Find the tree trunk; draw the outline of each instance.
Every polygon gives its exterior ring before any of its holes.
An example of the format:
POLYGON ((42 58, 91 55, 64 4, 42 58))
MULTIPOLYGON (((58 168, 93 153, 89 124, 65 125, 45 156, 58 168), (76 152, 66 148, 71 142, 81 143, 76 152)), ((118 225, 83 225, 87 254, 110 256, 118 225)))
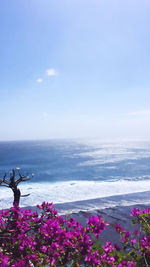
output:
POLYGON ((20 205, 19 204, 21 194, 19 189, 15 189, 13 190, 14 196, 14 200, 13 205, 16 204, 20 205))

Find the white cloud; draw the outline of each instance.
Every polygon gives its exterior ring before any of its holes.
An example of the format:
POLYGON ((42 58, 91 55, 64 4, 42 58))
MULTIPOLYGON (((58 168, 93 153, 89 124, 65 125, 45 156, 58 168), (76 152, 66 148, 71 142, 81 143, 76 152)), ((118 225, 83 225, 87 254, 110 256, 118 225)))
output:
POLYGON ((127 115, 135 116, 142 115, 150 115, 150 109, 146 110, 144 110, 132 112, 127 113, 127 115))
POLYGON ((56 76, 57 74, 56 70, 52 68, 46 70, 46 75, 49 76, 56 76))
POLYGON ((43 79, 41 78, 39 78, 35 81, 38 83, 42 83, 43 81, 43 79))

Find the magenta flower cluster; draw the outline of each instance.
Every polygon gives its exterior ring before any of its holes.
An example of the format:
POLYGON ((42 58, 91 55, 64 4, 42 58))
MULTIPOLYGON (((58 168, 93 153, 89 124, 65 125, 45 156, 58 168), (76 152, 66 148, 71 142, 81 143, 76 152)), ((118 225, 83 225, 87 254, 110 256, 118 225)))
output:
MULTIPOLYGON (((64 267, 71 266, 91 266, 132 267, 137 266, 137 262, 145 263, 150 255, 150 233, 145 235, 138 232, 135 233, 134 238, 131 239, 129 231, 125 231, 118 223, 115 227, 115 229, 121 236, 123 245, 130 246, 130 251, 134 252, 132 254, 123 250, 123 249, 116 244, 112 245, 111 241, 107 241, 105 245, 101 246, 99 242, 91 240, 91 235, 95 235, 95 238, 99 238, 101 233, 109 224, 104 221, 100 215, 89 218, 88 219, 86 227, 84 227, 72 217, 68 216, 64 218, 58 214, 52 203, 43 203, 37 207, 41 210, 39 213, 28 210, 23 210, 16 205, 12 208, 8 210, 0 210, 0 266, 5 267, 10 266, 14 267, 39 266, 51 266, 55 267, 60 266, 64 267), (140 235, 139 246, 137 253, 137 239, 140 235)), ((143 211, 139 214, 148 214, 143 211)), ((140 216, 136 214, 135 216, 140 216)))
POLYGON ((150 214, 150 208, 144 209, 142 210, 135 208, 134 207, 131 213, 131 217, 132 216, 134 217, 139 215, 142 214, 150 214))

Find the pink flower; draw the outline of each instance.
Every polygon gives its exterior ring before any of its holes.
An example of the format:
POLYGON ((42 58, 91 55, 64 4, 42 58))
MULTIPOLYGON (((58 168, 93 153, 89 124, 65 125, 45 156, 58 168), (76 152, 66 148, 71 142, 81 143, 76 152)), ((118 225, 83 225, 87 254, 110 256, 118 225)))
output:
POLYGON ((133 245, 136 244, 136 239, 132 239, 131 242, 133 245))
POLYGON ((139 209, 133 208, 132 213, 131 211, 131 216, 137 216, 141 213, 139 209))
POLYGON ((114 228, 115 228, 116 232, 120 233, 124 232, 124 229, 119 225, 121 224, 116 224, 114 228))

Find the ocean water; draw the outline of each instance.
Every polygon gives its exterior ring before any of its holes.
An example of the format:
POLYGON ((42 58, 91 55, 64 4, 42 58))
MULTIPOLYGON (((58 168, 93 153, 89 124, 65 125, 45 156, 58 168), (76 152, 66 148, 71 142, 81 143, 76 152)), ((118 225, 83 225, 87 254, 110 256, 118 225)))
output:
MULTIPOLYGON (((29 193, 30 197, 21 198, 21 206, 33 206, 45 201, 63 204, 64 203, 75 203, 83 201, 85 206, 87 200, 99 199, 136 193, 150 191, 150 142, 129 141, 107 142, 99 140, 50 140, 48 141, 29 141, 7 142, 0 142, 0 177, 2 178, 5 172, 9 175, 9 171, 19 166, 22 174, 31 176, 32 172, 36 175, 29 181, 20 183, 19 186, 23 195, 29 193)), ((10 188, 0 187, 0 208, 6 208, 12 205, 13 195, 10 188)))

